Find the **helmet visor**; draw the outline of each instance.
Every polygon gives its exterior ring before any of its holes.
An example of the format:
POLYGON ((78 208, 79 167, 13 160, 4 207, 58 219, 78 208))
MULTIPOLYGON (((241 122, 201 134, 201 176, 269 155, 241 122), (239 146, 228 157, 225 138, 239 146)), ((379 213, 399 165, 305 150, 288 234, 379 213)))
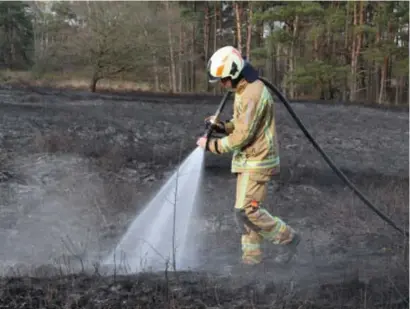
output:
POLYGON ((207 67, 207 71, 208 79, 209 83, 216 83, 221 80, 219 79, 221 78, 213 76, 210 72, 211 65, 212 63, 211 58, 208 62, 207 67))
POLYGON ((215 77, 209 73, 209 70, 208 73, 208 82, 213 84, 218 82, 222 79, 221 78, 215 77))

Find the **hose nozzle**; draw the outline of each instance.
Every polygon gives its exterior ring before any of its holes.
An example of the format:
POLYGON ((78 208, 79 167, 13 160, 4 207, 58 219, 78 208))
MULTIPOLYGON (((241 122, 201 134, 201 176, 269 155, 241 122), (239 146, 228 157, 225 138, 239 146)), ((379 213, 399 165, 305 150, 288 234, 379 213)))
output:
POLYGON ((219 105, 217 110, 213 116, 211 117, 210 118, 210 123, 205 125, 205 128, 204 137, 209 138, 214 130, 215 128, 216 123, 218 123, 220 115, 228 99, 231 94, 231 92, 227 91, 221 101, 220 105, 219 105))
POLYGON ((217 110, 212 118, 212 121, 209 126, 206 126, 203 136, 207 138, 207 142, 206 149, 208 149, 209 138, 212 134, 214 130, 214 124, 218 123, 219 117, 227 101, 231 94, 231 92, 229 91, 225 93, 225 94, 221 101, 220 105, 219 105, 217 110))

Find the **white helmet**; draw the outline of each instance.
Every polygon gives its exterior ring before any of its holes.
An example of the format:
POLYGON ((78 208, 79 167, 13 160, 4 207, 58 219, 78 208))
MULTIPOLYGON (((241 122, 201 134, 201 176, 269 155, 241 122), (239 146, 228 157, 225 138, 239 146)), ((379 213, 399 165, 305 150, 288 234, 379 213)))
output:
POLYGON ((239 77, 240 74, 245 65, 245 61, 238 50, 231 46, 226 46, 217 50, 208 61, 207 69, 209 80, 209 82, 213 83, 225 78, 229 77, 233 80, 239 77))

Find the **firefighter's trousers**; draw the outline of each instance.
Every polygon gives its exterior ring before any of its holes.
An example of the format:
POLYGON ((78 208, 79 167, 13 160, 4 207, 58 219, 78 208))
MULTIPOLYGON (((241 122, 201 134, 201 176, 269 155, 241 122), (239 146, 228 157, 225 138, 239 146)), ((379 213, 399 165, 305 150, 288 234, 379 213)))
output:
POLYGON ((255 264, 260 262, 262 258, 261 244, 264 239, 274 244, 283 245, 290 243, 294 234, 294 230, 280 218, 272 215, 262 206, 267 194, 267 189, 271 176, 258 173, 238 173, 237 178, 236 197, 235 210, 237 222, 244 229, 241 236, 242 256, 243 262, 249 264, 255 264))

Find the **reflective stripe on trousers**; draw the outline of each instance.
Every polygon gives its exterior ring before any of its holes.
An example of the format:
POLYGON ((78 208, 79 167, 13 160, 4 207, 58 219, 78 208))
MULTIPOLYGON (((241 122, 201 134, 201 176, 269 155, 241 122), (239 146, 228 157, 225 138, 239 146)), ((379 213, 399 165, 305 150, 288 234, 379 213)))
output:
POLYGON ((238 173, 237 178, 236 197, 235 210, 242 212, 243 221, 238 223, 245 225, 245 231, 241 238, 243 259, 254 258, 261 255, 260 245, 263 239, 275 244, 286 244, 290 242, 293 236, 293 229, 288 225, 279 217, 271 215, 266 208, 261 207, 261 203, 265 201, 267 191, 267 187, 271 177, 260 173, 238 173), (254 225, 258 227, 258 231, 252 230, 251 226, 245 224, 247 219, 254 225))

